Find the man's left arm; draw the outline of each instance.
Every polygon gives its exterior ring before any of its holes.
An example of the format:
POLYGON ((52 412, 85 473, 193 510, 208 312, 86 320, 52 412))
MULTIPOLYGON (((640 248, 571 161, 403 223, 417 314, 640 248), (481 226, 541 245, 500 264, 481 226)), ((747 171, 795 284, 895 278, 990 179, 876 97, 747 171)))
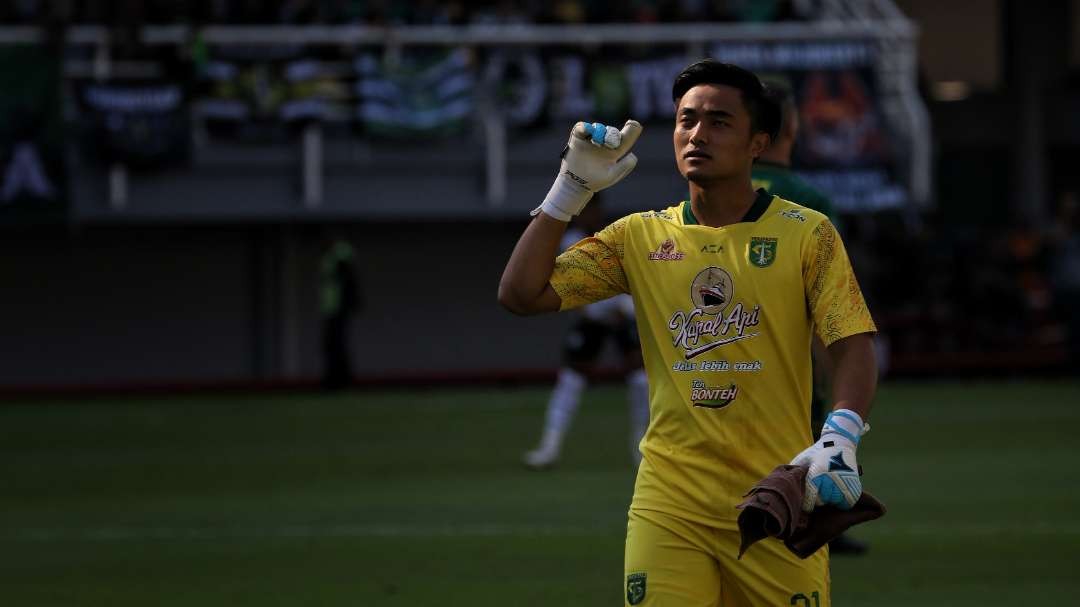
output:
POLYGON ((876 388, 877 372, 871 335, 876 329, 839 236, 831 222, 824 220, 814 230, 805 250, 804 281, 809 311, 820 338, 827 348, 833 368, 833 406, 824 423, 819 440, 795 457, 791 464, 808 466, 803 508, 808 511, 825 504, 844 509, 852 508, 861 495, 862 487, 855 453, 861 438, 870 428, 866 422, 876 388))
POLYGON ((854 411, 865 423, 868 419, 876 389, 878 372, 871 333, 858 333, 838 340, 826 348, 832 364, 834 409, 848 409, 854 411))

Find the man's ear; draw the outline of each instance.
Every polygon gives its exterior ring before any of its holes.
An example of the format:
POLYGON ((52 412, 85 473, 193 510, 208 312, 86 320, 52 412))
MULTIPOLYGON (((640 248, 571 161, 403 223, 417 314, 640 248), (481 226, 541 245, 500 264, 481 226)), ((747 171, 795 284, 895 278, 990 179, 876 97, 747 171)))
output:
POLYGON ((751 153, 754 158, 756 158, 768 148, 771 142, 771 138, 767 133, 761 132, 757 132, 752 135, 751 144, 751 153))

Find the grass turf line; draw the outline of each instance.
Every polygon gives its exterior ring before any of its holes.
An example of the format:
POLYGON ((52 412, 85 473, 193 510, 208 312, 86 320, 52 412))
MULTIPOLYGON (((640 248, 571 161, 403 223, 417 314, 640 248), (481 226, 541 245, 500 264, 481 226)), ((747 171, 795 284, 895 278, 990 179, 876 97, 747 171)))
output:
MULTIPOLYGON (((558 469, 530 474, 517 459, 537 438, 547 391, 542 389, 360 392, 330 396, 120 399, 114 402, 9 404, 0 409, 0 472, 6 480, 0 501, 0 584, 6 605, 430 605, 601 605, 621 602, 623 528, 633 479, 628 460, 626 407, 621 386, 590 388, 558 469)), ((889 516, 854 532, 872 543, 869 557, 833 560, 834 605, 986 605, 1020 601, 1065 604, 1080 591, 1074 575, 1080 525, 1080 452, 1073 434, 1080 421, 1080 384, 1045 382, 884 384, 859 458, 867 470, 866 486, 889 505, 889 516)))

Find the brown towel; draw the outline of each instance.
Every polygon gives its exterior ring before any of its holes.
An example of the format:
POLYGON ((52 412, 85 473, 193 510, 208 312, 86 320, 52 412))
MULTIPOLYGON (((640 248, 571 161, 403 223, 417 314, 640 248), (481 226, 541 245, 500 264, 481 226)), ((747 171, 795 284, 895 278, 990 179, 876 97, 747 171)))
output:
POLYGON ((886 513, 885 505, 865 491, 851 510, 843 510, 830 506, 822 506, 809 513, 802 511, 801 505, 803 501, 807 466, 780 465, 776 467, 768 476, 760 481, 745 495, 746 499, 736 507, 742 510, 737 520, 742 537, 738 558, 755 542, 769 536, 782 540, 791 552, 804 559, 852 526, 879 518, 886 513))

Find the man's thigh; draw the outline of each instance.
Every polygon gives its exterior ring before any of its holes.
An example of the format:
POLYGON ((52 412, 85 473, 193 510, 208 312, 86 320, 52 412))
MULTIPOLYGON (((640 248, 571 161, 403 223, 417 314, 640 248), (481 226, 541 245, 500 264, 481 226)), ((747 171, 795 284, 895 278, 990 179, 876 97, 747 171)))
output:
POLYGON ((624 600, 626 606, 657 607, 718 607, 721 594, 721 576, 717 562, 710 552, 709 528, 659 513, 631 511, 628 523, 624 564, 624 600))
POLYGON ((767 538, 752 545, 741 559, 737 558, 740 540, 738 527, 732 522, 730 529, 717 529, 717 545, 716 556, 723 572, 725 584, 723 588, 721 605, 725 607, 736 606, 831 607, 828 553, 826 548, 805 559, 801 559, 790 552, 782 542, 773 538, 767 538))
POLYGON ((755 543, 741 559, 737 559, 740 537, 734 521, 726 528, 701 525, 660 513, 635 511, 630 513, 624 561, 624 604, 648 607, 743 607, 760 606, 831 607, 827 552, 823 550, 805 560, 797 558, 780 542, 771 538, 755 543))

